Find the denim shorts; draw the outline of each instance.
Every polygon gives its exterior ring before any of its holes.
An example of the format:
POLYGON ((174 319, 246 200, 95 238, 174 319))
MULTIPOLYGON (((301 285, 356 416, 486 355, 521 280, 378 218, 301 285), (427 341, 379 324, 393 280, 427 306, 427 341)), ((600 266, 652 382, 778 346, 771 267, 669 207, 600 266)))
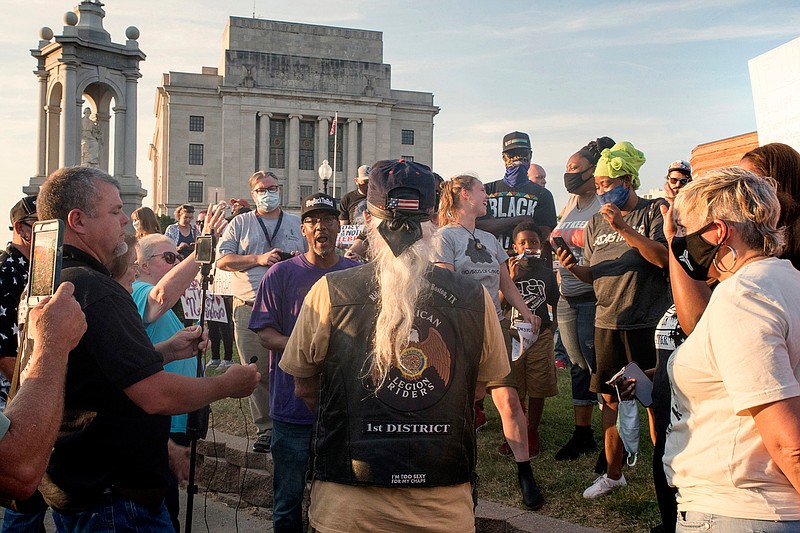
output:
POLYGON ((758 520, 729 517, 696 511, 678 512, 678 519, 675 533, 692 533, 702 531, 714 531, 728 533, 791 533, 800 531, 800 520, 790 521, 780 521, 758 520))

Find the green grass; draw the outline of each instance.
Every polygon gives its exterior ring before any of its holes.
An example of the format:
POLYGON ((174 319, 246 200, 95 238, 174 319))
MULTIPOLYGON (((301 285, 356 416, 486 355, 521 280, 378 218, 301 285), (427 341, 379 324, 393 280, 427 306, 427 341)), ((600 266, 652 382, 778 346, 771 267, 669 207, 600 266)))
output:
MULTIPOLYGON (((538 513, 574 523, 624 533, 647 531, 660 522, 652 480, 652 445, 649 435, 646 412, 640 408, 641 429, 640 448, 638 462, 633 468, 624 467, 623 471, 628 483, 627 487, 595 500, 585 500, 581 494, 597 476, 593 470, 597 455, 585 456, 574 461, 556 462, 553 455, 570 437, 574 427, 569 374, 568 370, 558 370, 559 396, 546 400, 541 429, 542 454, 532 461, 534 473, 547 502, 538 513)), ((487 395, 486 410, 490 425, 478 434, 478 449, 479 497, 523 509, 517 483, 515 465, 512 459, 498 455, 497 449, 502 439, 499 415, 487 395)), ((251 417, 248 400, 225 399, 214 403, 212 407, 213 427, 218 431, 253 439, 256 433, 251 417)), ((594 417, 595 434, 600 445, 601 439, 599 410, 594 417)))

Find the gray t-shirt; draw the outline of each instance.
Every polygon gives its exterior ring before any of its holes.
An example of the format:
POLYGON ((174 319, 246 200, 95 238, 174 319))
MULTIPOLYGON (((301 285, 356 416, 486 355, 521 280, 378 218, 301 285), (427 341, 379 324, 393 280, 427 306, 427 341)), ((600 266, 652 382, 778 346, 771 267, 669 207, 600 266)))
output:
MULTIPOLYGON (((562 237, 569 246, 580 265, 585 265, 583 258, 583 253, 585 241, 585 229, 589 221, 600 209, 599 199, 595 196, 591 203, 582 209, 578 209, 578 195, 571 195, 562 213, 560 221, 551 234, 551 238, 557 236, 562 237)), ((593 286, 578 279, 567 269, 559 265, 558 270, 560 278, 560 293, 566 297, 575 297, 593 293, 593 286)), ((554 251, 557 246, 553 246, 554 251)))
MULTIPOLYGON (((592 269, 594 287, 597 300, 595 325, 599 328, 617 330, 629 330, 655 327, 671 303, 667 279, 662 269, 646 260, 640 253, 630 247, 619 233, 598 213, 593 216, 585 229, 584 263, 592 269)), ((659 206, 662 200, 649 200, 641 198, 635 208, 623 217, 627 224, 646 237, 663 244, 666 248, 667 243, 663 233, 663 219, 659 206)))
MULTIPOLYGON (((300 218, 296 215, 284 212, 278 233, 272 236, 278 223, 278 218, 267 219, 261 218, 271 238, 271 245, 257 219, 256 211, 252 211, 237 216, 229 223, 220 240, 218 248, 220 257, 230 254, 249 255, 264 253, 276 247, 284 252, 307 252, 307 242, 301 233, 300 218)), ((234 296, 246 301, 254 301, 256 292, 264 275, 268 271, 267 267, 258 266, 242 272, 234 272, 231 287, 234 296)))
POLYGON ((467 276, 481 283, 487 290, 493 301, 498 319, 503 320, 503 313, 500 306, 499 294, 500 280, 500 266, 508 259, 508 255, 500 243, 492 234, 478 229, 474 230, 474 235, 460 225, 452 224, 439 229, 434 238, 434 262, 452 264, 456 272, 467 276), (482 247, 478 249, 476 239, 482 247))

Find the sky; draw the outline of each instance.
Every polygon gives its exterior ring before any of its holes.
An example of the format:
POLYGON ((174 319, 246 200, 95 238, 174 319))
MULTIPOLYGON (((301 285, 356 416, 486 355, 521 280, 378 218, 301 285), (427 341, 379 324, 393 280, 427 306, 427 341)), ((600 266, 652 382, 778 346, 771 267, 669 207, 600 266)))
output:
MULTIPOLYGON (((382 31, 385 63, 392 65, 392 88, 432 92, 441 111, 434 119, 434 170, 446 177, 469 171, 487 182, 502 178, 501 141, 504 134, 516 130, 530 133, 536 162, 545 167, 558 210, 568 198, 562 182, 566 159, 589 141, 603 135, 632 142, 648 159, 640 172, 642 193, 661 186, 670 161, 689 158, 696 145, 756 130, 756 124, 747 61, 800 35, 800 3, 795 0, 746 0, 550 1, 490 2, 474 0, 340 0, 336 2, 259 0, 107 0, 104 24, 114 43, 125 43, 125 28, 134 24, 140 31, 139 45, 146 55, 139 80, 137 174, 148 189, 152 170, 146 154, 156 124, 152 106, 162 73, 170 71, 199 72, 202 66, 217 66, 222 53, 221 40, 228 16, 243 16, 382 31)), ((37 84, 30 49, 36 47, 42 25, 62 34, 64 12, 74 9, 79 0, 27 0, 4 8, 5 29, 0 35, 0 64, 3 74, 0 86, 0 148, 4 169, 0 178, 0 214, 8 212, 35 171, 37 84)), ((11 238, 6 226, 1 225, 0 237, 11 238)))

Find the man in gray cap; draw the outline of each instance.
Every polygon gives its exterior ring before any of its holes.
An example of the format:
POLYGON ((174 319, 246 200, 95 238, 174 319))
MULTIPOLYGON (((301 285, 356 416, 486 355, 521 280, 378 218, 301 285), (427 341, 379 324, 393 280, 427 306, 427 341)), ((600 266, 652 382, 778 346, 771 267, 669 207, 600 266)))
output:
POLYGON ((366 224, 374 261, 362 266, 326 275, 310 289, 278 366, 295 377, 296 395, 304 400, 315 415, 313 480, 310 516, 311 526, 319 531, 389 530, 470 531, 474 529, 473 501, 476 455, 473 402, 476 395, 483 396, 486 382, 504 376, 510 370, 502 335, 489 295, 479 283, 449 270, 434 267, 430 261, 432 226, 429 220, 435 201, 435 184, 430 168, 415 162, 391 160, 377 162, 370 171, 366 224))
POLYGON ((367 165, 361 165, 357 171, 357 175, 354 179, 357 189, 346 194, 341 200, 339 207, 339 218, 342 224, 364 225, 364 213, 366 210, 366 203, 369 180, 370 167, 367 165))
POLYGON ((9 229, 13 231, 12 240, 4 251, 0 253, 0 413, 4 409, 8 392, 16 361, 18 337, 18 306, 22 292, 27 282, 32 233, 32 225, 38 220, 36 210, 36 196, 26 196, 14 205, 11 211, 11 225, 9 229))

